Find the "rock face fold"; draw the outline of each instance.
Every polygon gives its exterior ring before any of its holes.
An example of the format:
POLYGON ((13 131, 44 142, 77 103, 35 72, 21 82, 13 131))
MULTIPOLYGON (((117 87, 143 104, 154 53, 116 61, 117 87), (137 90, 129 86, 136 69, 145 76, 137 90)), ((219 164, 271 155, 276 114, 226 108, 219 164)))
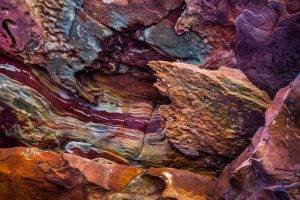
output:
POLYGON ((171 101, 171 105, 164 105, 160 107, 160 112, 165 122, 164 131, 169 141, 178 149, 183 153, 190 156, 199 156, 201 152, 218 155, 226 157, 233 157, 241 152, 248 144, 248 140, 264 122, 263 114, 267 107, 269 102, 268 95, 254 86, 241 71, 233 69, 222 67, 218 70, 213 70, 197 69, 196 66, 180 63, 158 62, 151 62, 150 67, 154 69, 158 80, 155 85, 161 93, 169 97, 171 101))

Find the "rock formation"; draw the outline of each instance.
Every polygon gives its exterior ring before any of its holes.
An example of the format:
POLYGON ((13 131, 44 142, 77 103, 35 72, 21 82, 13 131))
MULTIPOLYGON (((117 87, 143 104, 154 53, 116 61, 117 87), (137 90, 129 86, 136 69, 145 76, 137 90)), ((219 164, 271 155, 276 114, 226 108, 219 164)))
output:
POLYGON ((299 199, 299 121, 300 23, 300 3, 296 0, 155 0, 0 0, 0 199, 57 199, 61 200, 126 199, 208 199, 299 199))
POLYGON ((300 101, 300 76, 298 76, 293 83, 279 91, 274 100, 265 114, 265 126, 261 127, 255 134, 249 147, 230 164, 224 169, 221 175, 216 182, 215 191, 213 199, 298 199, 300 196, 299 189, 300 191, 299 165, 300 161, 299 155, 300 151, 299 146, 300 141, 299 137, 300 131, 299 121, 300 101))
POLYGON ((197 175, 188 171, 164 168, 151 168, 147 170, 135 167, 117 164, 111 161, 104 159, 89 160, 81 157, 69 154, 59 154, 52 152, 42 151, 38 149, 19 147, 20 148, 0 149, 0 172, 1 182, 0 186, 1 198, 6 199, 22 199, 26 200, 37 199, 73 199, 77 200, 90 199, 140 199, 144 198, 151 199, 167 198, 192 199, 206 199, 208 188, 213 182, 212 177, 204 175, 197 175), (203 186, 199 187, 194 183, 196 183, 203 186))
POLYGON ((172 144, 183 153, 192 156, 199 156, 201 152, 228 157, 233 157, 239 154, 241 150, 247 146, 248 140, 263 123, 263 114, 267 107, 269 102, 268 95, 254 86, 241 71, 224 67, 222 67, 218 70, 212 70, 200 69, 192 65, 179 63, 159 62, 151 62, 150 65, 155 71, 158 79, 156 86, 162 94, 168 96, 171 101, 171 105, 162 105, 160 108, 160 113, 165 122, 164 131, 167 137, 172 144))

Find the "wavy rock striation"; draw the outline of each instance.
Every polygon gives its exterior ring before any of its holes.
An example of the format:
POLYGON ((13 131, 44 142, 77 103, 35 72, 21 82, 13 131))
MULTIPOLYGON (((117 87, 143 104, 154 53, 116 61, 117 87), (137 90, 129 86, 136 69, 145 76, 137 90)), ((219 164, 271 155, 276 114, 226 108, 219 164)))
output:
POLYGON ((299 150, 298 124, 299 78, 287 87, 300 72, 299 53, 300 46, 299 29, 300 5, 297 0, 212 0, 22 0, 0 0, 0 199, 183 199, 298 199, 299 178, 297 154, 299 150), (279 89, 283 88, 263 118, 263 114, 270 105, 269 96, 273 98, 279 89))

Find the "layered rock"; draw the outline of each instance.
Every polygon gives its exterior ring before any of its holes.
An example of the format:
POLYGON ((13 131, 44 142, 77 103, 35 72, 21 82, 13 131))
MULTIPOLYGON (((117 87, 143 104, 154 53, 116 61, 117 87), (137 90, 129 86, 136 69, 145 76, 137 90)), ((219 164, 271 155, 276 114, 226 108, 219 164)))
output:
POLYGON ((175 146, 181 152, 189 156, 201 157, 203 153, 232 158, 240 153, 247 146, 249 138, 253 136, 256 130, 264 123, 263 114, 267 107, 269 102, 267 94, 255 87, 241 71, 224 67, 222 67, 218 70, 212 70, 199 69, 192 65, 159 61, 160 62, 151 62, 150 65, 155 71, 158 79, 156 86, 161 93, 169 97, 171 101, 171 105, 162 105, 160 108, 160 113, 164 120, 164 132, 171 144, 175 146))
POLYGON ((65 0, 55 1, 51 0, 43 1, 4 1, 1 2, 1 49, 8 53, 18 57, 26 63, 37 64, 47 70, 53 80, 63 87, 82 96, 92 102, 96 102, 95 98, 96 94, 87 94, 77 83, 75 74, 86 68, 103 71, 107 73, 120 73, 132 69, 140 71, 142 69, 147 71, 150 77, 151 73, 145 66, 150 60, 164 60, 185 62, 200 65, 204 68, 218 68, 224 64, 229 67, 241 69, 249 78, 255 84, 272 96, 282 87, 292 81, 299 71, 299 35, 298 14, 299 8, 297 2, 291 1, 287 2, 270 0, 250 1, 212 1, 192 0, 186 1, 186 8, 183 12, 183 0, 161 1, 99 1, 87 0, 83 1, 65 0))
POLYGON ((300 97, 300 77, 299 74, 295 81, 288 86, 279 91, 270 107, 265 114, 266 119, 265 126, 261 127, 256 133, 253 138, 251 144, 241 155, 225 168, 221 175, 218 179, 216 183, 213 199, 298 199, 300 187, 299 168, 300 161, 299 159, 300 147, 299 149, 300 142, 299 137, 300 129, 299 125, 300 97))
POLYGON ((261 0, 240 1, 218 0, 209 1, 199 0, 100 0, 0 0, 0 148, 24 146, 50 150, 44 151, 33 148, 0 149, 0 197, 6 199, 167 199, 241 199, 296 198, 299 186, 298 167, 298 99, 299 78, 291 85, 279 93, 271 107, 267 112, 265 126, 252 136, 264 122, 263 113, 270 104, 266 91, 272 98, 280 88, 289 84, 299 72, 299 1, 261 0), (214 185, 212 179, 233 159, 214 185), (233 160, 247 147, 253 137, 252 143, 238 158, 233 160))
POLYGON ((3 57, 0 72, 1 76, 1 104, 2 110, 0 114, 2 121, 1 131, 8 137, 15 137, 27 145, 47 149, 55 149, 59 151, 65 151, 90 158, 102 157, 111 159, 119 163, 138 164, 145 166, 168 166, 189 169, 195 171, 220 169, 246 147, 248 140, 263 122, 262 114, 268 103, 267 95, 248 82, 245 76, 239 71, 222 68, 216 71, 201 70, 191 65, 166 63, 168 62, 150 63, 159 79, 158 86, 161 92, 169 97, 172 102, 170 106, 164 105, 169 103, 168 99, 162 97, 152 85, 144 79, 138 80, 130 73, 111 75, 104 75, 95 73, 91 76, 82 74, 78 77, 78 84, 85 88, 85 93, 93 93, 98 95, 98 105, 91 104, 56 86, 40 71, 11 61, 3 57), (168 86, 161 85, 163 78, 170 81, 168 86), (172 87, 169 95, 162 87, 172 87), (168 118, 174 115, 173 111, 179 113, 178 117, 168 118), (182 95, 187 95, 187 100, 182 99, 182 95), (161 114, 165 119, 161 125, 161 114), (181 129, 185 134, 179 135, 181 129), (172 77, 175 72, 179 76, 172 77), (187 102, 192 102, 189 108, 187 102), (223 111, 217 107, 224 107, 223 111), (205 136, 208 132, 212 136, 205 136))
POLYGON ((152 129, 148 131, 148 126, 156 105, 156 101, 158 94, 151 84, 144 81, 139 82, 139 87, 136 87, 136 81, 131 74, 117 75, 113 78, 108 76, 97 76, 92 83, 84 76, 79 79, 86 80, 81 84, 87 84, 86 88, 87 92, 93 91, 99 93, 99 104, 95 105, 91 104, 52 84, 50 79, 39 71, 31 69, 23 64, 17 63, 2 57, 0 67, 1 80, 0 85, 1 95, 0 99, 1 105, 0 117, 1 121, 0 131, 7 136, 17 138, 27 145, 45 148, 61 148, 71 152, 75 148, 80 149, 84 152, 95 151, 99 154, 107 154, 122 155, 123 158, 133 160, 137 159, 143 146, 143 140, 144 136, 147 132, 156 132, 159 128, 161 119, 153 118, 152 123, 152 129))

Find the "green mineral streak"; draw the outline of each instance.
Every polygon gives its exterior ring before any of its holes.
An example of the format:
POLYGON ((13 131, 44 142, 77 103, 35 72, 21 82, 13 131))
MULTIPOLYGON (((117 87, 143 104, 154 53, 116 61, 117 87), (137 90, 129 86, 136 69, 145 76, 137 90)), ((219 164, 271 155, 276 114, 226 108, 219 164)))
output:
POLYGON ((180 36, 176 34, 173 27, 171 27, 165 20, 160 23, 152 26, 146 29, 144 33, 144 37, 140 39, 160 49, 166 54, 171 57, 176 58, 180 61, 186 63, 198 65, 204 63, 207 55, 208 55, 211 48, 209 45, 204 43, 202 38, 193 32, 189 32, 185 34, 180 36))

